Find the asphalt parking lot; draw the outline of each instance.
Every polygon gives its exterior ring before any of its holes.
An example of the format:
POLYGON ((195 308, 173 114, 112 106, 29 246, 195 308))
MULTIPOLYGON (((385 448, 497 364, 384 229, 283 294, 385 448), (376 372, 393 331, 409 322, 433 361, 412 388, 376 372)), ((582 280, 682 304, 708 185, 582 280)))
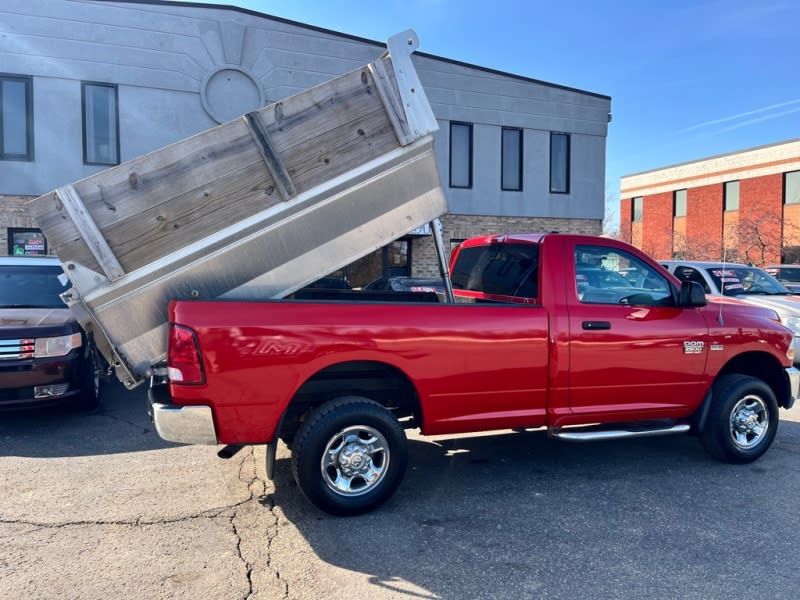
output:
POLYGON ((410 470, 399 491, 385 507, 365 516, 335 519, 307 504, 293 484, 286 449, 281 447, 275 484, 265 481, 263 447, 246 448, 228 461, 217 459, 214 447, 177 446, 159 440, 145 413, 143 389, 129 392, 114 384, 105 389, 102 409, 93 415, 52 412, 0 415, 0 598, 124 598, 251 599, 518 598, 796 598, 800 589, 800 407, 786 412, 774 445, 762 460, 747 466, 724 465, 707 458, 696 439, 680 436, 578 445, 551 440, 538 431, 489 436, 411 440, 410 470))

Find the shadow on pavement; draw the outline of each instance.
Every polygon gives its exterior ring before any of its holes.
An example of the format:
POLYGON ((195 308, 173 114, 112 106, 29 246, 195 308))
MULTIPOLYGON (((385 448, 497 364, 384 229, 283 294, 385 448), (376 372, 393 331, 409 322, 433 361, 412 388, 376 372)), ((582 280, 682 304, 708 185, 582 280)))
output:
POLYGON ((306 502, 292 480, 289 460, 278 461, 273 501, 304 536, 316 555, 332 565, 368 575, 377 593, 420 598, 647 597, 685 597, 724 598, 737 594, 737 575, 757 562, 767 597, 784 597, 800 580, 789 581, 783 561, 760 561, 754 553, 755 543, 758 556, 794 556, 800 539, 800 521, 785 501, 800 494, 798 458, 800 451, 800 423, 783 421, 774 445, 762 459, 750 465, 724 465, 707 456, 696 438, 683 436, 578 444, 550 440, 541 430, 486 437, 454 438, 436 442, 413 440, 410 445, 409 470, 399 492, 383 507, 362 517, 338 518, 322 513, 306 502))
POLYGON ((59 407, 41 408, 16 412, 0 412, 0 456, 43 457, 62 457, 110 454, 168 448, 176 445, 160 440, 146 411, 146 385, 130 391, 126 390, 117 380, 106 383, 102 390, 100 408, 94 412, 75 412, 59 407))

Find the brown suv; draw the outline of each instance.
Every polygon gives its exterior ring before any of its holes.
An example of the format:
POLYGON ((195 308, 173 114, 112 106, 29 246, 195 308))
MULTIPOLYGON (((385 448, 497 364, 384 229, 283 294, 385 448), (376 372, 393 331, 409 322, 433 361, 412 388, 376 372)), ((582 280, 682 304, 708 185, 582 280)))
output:
POLYGON ((58 294, 67 290, 68 282, 57 259, 42 257, 0 257, 0 409, 26 408, 50 404, 66 404, 76 409, 91 410, 98 406, 102 360, 88 337, 84 333, 58 294))

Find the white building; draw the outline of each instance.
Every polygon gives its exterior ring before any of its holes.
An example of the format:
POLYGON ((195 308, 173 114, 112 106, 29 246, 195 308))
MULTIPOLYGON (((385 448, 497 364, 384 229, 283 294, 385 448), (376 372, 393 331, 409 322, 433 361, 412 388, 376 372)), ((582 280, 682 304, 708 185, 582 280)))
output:
MULTIPOLYGON (((0 6, 0 253, 36 252, 38 234, 24 207, 25 200, 176 141, 354 69, 377 58, 385 44, 238 8, 158 1, 54 0, 4 0, 0 6)), ((611 100, 605 96, 418 52, 413 59, 441 129, 436 134, 437 158, 450 212, 443 220, 445 239, 454 243, 471 235, 501 231, 554 229, 600 234, 604 215, 605 147, 611 100)), ((369 261, 356 278, 373 276, 382 271, 433 275, 432 245, 426 239, 400 240, 369 261)))

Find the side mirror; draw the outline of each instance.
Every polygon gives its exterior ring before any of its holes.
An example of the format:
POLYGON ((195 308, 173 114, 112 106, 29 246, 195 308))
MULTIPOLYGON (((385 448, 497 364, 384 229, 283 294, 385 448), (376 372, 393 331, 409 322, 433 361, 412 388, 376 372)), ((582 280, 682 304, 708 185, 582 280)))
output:
POLYGON ((685 307, 699 307, 704 306, 708 303, 703 288, 699 283, 692 281, 683 281, 681 285, 680 294, 680 306, 685 307))

